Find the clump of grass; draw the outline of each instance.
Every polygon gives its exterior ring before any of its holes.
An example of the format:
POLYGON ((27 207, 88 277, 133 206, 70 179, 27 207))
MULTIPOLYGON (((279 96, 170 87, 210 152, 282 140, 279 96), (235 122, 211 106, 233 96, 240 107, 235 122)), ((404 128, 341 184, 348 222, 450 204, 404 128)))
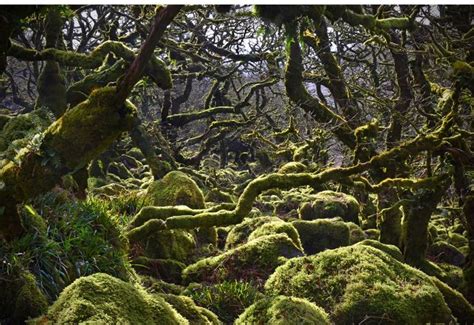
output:
POLYGON ((204 307, 212 311, 226 324, 232 324, 245 309, 263 297, 263 294, 256 289, 251 283, 238 281, 225 281, 221 283, 213 285, 207 285, 193 284, 188 287, 183 293, 193 299, 197 305, 204 307))
POLYGON ((79 277, 101 272, 126 280, 133 274, 127 255, 128 243, 123 235, 123 226, 118 215, 112 211, 110 202, 94 198, 90 198, 84 201, 64 200, 56 193, 48 193, 21 209, 21 216, 27 233, 16 240, 0 245, 0 274, 11 276, 25 269, 30 270, 35 276, 39 287, 51 301, 55 300, 63 288, 79 277))

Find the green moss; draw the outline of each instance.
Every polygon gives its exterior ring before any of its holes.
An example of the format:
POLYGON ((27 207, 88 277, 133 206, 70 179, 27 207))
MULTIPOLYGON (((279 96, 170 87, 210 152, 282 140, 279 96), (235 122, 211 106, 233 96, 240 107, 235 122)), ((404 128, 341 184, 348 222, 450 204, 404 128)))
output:
POLYGON ((438 277, 439 279, 447 284, 451 287, 459 290, 463 285, 464 284, 463 273, 463 269, 460 267, 453 265, 445 263, 437 263, 436 265, 441 269, 443 277, 438 277))
POLYGON ((288 162, 279 168, 278 173, 286 174, 291 173, 299 173, 304 172, 307 170, 307 166, 304 164, 300 162, 288 162))
POLYGON ((457 323, 464 324, 469 324, 474 323, 474 309, 472 305, 464 298, 462 294, 455 290, 450 287, 446 284, 436 278, 431 279, 443 295, 445 301, 451 310, 454 317, 456 317, 457 323))
POLYGON ((151 276, 139 276, 139 280, 141 285, 149 292, 154 293, 161 293, 179 295, 182 293, 185 288, 177 284, 169 283, 160 279, 156 279, 155 277, 151 276))
POLYGON ((133 126, 133 121, 136 115, 136 109, 130 102, 126 102, 122 107, 116 107, 114 103, 114 98, 116 91, 114 87, 105 87, 96 90, 90 95, 88 99, 69 110, 60 118, 53 123, 45 132, 42 147, 46 155, 51 159, 57 159, 71 170, 78 169, 85 166, 90 161, 108 148, 119 135, 133 126), (90 145, 94 142, 94 146, 90 145))
POLYGON ((304 255, 286 234, 277 234, 257 238, 220 255, 203 259, 187 267, 183 272, 183 279, 186 283, 206 281, 212 283, 235 279, 247 281, 260 281, 264 280, 272 273, 274 269, 288 258, 304 255))
POLYGON ((164 299, 168 303, 180 314, 190 322, 190 324, 204 325, 205 324, 221 324, 217 316, 212 312, 202 307, 196 305, 192 299, 186 296, 181 295, 165 294, 158 294, 158 296, 164 299))
MULTIPOLYGON (((166 206, 185 205, 194 209, 201 209, 205 208, 205 202, 203 194, 194 180, 193 180, 183 172, 173 171, 164 176, 163 179, 156 181, 150 185, 147 191, 147 197, 149 198, 153 205, 162 206, 166 206)), ((199 229, 197 233, 199 243, 209 243, 216 245, 217 241, 215 228, 211 227, 213 229, 199 229)))
POLYGON ((454 246, 444 241, 437 241, 428 247, 426 254, 427 258, 434 261, 442 263, 448 263, 453 265, 460 266, 464 265, 465 261, 465 256, 454 246))
POLYGON ((441 293, 434 284, 431 278, 422 272, 400 262, 378 249, 358 244, 351 246, 330 250, 311 256, 291 259, 277 269, 265 284, 265 288, 268 294, 280 294, 305 298, 325 309, 331 317, 331 321, 337 324, 348 324, 364 322, 377 323, 384 321, 390 321, 399 324, 447 323, 451 321, 451 313, 441 293))
POLYGON ((294 226, 290 223, 282 221, 275 221, 267 223, 260 226, 253 231, 248 238, 248 241, 264 236, 269 235, 282 233, 287 235, 300 250, 303 250, 301 242, 299 236, 298 232, 294 226))
POLYGON ((35 110, 35 111, 9 118, 4 126, 0 135, 0 151, 3 151, 2 157, 12 160, 21 148, 13 145, 12 143, 16 140, 22 139, 26 139, 26 143, 34 137, 38 133, 44 130, 52 121, 52 119, 45 110, 35 110))
POLYGON ((237 281, 225 281, 217 284, 205 285, 194 283, 190 284, 183 293, 184 294, 189 296, 199 305, 213 311, 221 320, 227 324, 231 324, 244 310, 255 302, 264 296, 250 283, 237 281))
POLYGON ((345 224, 347 224, 350 230, 350 244, 354 244, 358 242, 362 241, 367 238, 365 232, 356 224, 352 222, 348 222, 345 224))
POLYGON ((35 276, 31 273, 27 271, 20 271, 16 276, 13 274, 2 274, 2 278, 0 280, 0 286, 2 289, 2 295, 0 298, 0 319, 8 319, 14 323, 21 323, 31 317, 37 317, 46 311, 48 306, 48 302, 46 297, 37 286, 35 276))
POLYGON ((133 267, 139 274, 152 276, 157 279, 162 279, 170 283, 181 283, 181 274, 186 265, 183 263, 173 259, 157 259, 149 258, 145 256, 140 256, 133 259, 131 263, 133 267))
POLYGON ((247 218, 242 222, 234 226, 230 231, 227 236, 225 247, 226 250, 234 248, 242 244, 247 242, 248 238, 253 231, 262 225, 266 223, 273 222, 278 222, 282 220, 276 217, 269 217, 261 217, 247 218))
POLYGON ((463 246, 468 245, 468 241, 463 235, 456 233, 450 233, 448 236, 448 242, 454 246, 458 248, 463 246))
POLYGON ((138 242, 142 247, 144 251, 144 255, 150 258, 157 259, 173 259, 182 262, 187 262, 196 248, 196 241, 195 236, 192 231, 190 231, 179 229, 174 229, 172 230, 160 230, 152 233, 148 236, 138 241, 138 242))
POLYGON ((292 222, 298 233, 305 252, 310 255, 323 251, 323 250, 336 248, 342 246, 346 246, 350 244, 350 230, 347 224, 338 219, 320 219, 311 221, 303 220, 299 220, 292 222))
POLYGON ((234 199, 231 195, 216 188, 211 190, 206 194, 205 198, 206 202, 211 202, 220 203, 224 202, 225 203, 234 203, 234 199))
POLYGON ((359 212, 359 205, 357 201, 353 196, 343 193, 331 191, 323 191, 316 194, 314 201, 310 203, 305 203, 301 206, 299 211, 301 219, 308 220, 312 220, 322 218, 327 218, 340 217, 349 222, 353 222, 359 225, 359 220, 358 216, 359 212))
POLYGON ((361 245, 370 246, 374 248, 376 248, 386 253, 395 259, 401 262, 403 262, 403 256, 400 250, 397 246, 389 244, 385 244, 380 242, 376 240, 368 239, 367 239, 357 243, 357 245, 361 245))
POLYGON ((378 240, 380 235, 380 230, 376 229, 368 229, 364 231, 366 235, 367 238, 370 239, 374 240, 378 240))
POLYGON ((329 317, 323 309, 305 299, 293 297, 278 296, 263 299, 248 307, 242 315, 235 322, 236 325, 243 324, 276 324, 280 325, 289 324, 303 324, 308 325, 315 324, 328 325, 330 324, 329 317))
POLYGON ((153 324, 188 324, 189 322, 180 315, 167 303, 162 298, 146 293, 144 289, 102 273, 97 273, 90 276, 79 278, 69 286, 65 288, 57 300, 49 309, 46 315, 32 322, 40 324, 77 323, 87 322, 92 323, 153 324))

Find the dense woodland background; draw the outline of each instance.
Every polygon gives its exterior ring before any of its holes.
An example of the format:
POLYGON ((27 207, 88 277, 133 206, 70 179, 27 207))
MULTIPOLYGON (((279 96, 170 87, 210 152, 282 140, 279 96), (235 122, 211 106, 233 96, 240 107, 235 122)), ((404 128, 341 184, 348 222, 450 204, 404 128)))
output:
POLYGON ((376 324, 474 323, 474 117, 472 109, 474 37, 472 6, 368 6, 247 6, 132 6, 92 5, 88 6, 0 6, 0 282, 0 324, 16 324, 35 317, 33 323, 78 323, 83 321, 134 324, 228 324, 376 324))

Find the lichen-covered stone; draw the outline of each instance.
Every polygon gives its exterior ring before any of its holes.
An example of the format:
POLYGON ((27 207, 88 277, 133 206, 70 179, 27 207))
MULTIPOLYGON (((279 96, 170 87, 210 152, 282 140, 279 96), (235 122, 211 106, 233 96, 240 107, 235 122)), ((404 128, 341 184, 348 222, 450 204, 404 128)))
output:
POLYGON ((279 265, 283 263, 286 259, 298 256, 302 256, 303 252, 297 248, 291 239, 285 234, 276 234, 257 238, 220 255, 203 259, 187 267, 183 272, 183 281, 186 283, 203 281, 213 283, 234 279, 246 281, 253 281, 260 282, 265 280, 274 270, 279 265))
POLYGON ((323 325, 330 325, 329 317, 323 309, 303 298, 280 296, 261 299, 257 302, 246 309, 235 322, 236 325, 253 324, 276 324, 280 325, 291 324, 299 324, 310 325, 314 324, 323 325))
POLYGON ((316 194, 314 201, 302 204, 299 211, 300 218, 304 220, 313 220, 323 218, 329 218, 340 217, 345 221, 350 222, 354 222, 355 224, 359 224, 359 220, 358 216, 359 212, 359 204, 353 196, 343 193, 331 191, 323 191, 316 194))
POLYGON ((299 235, 295 227, 290 223, 282 221, 275 221, 267 223, 260 226, 251 233, 248 239, 250 241, 257 238, 268 235, 283 233, 287 235, 300 250, 303 250, 299 235))
POLYGON ((305 252, 310 255, 320 252, 327 249, 331 249, 343 246, 346 246, 350 244, 350 230, 348 225, 340 219, 319 219, 317 220, 297 220, 291 223, 297 230, 305 252))
POLYGON ((356 324, 370 320, 376 323, 389 320, 397 324, 449 323, 452 319, 451 313, 441 293, 435 285, 431 277, 418 270, 400 262, 384 252, 378 249, 364 245, 356 245, 330 250, 311 256, 291 259, 277 269, 264 285, 268 294, 276 294, 306 298, 324 309, 331 316, 331 321, 337 324, 356 324))
POLYGON ((32 324, 66 324, 92 323, 137 324, 189 324, 189 322, 174 309, 162 298, 148 293, 142 288, 123 281, 103 273, 97 273, 90 276, 80 278, 64 289, 57 300, 49 309, 46 315, 35 320, 32 324))
POLYGON ((276 217, 263 216, 265 217, 258 217, 248 218, 239 224, 235 225, 229 232, 227 236, 225 247, 226 250, 234 248, 246 242, 247 242, 248 238, 253 231, 263 224, 273 222, 278 222, 282 220, 276 217))

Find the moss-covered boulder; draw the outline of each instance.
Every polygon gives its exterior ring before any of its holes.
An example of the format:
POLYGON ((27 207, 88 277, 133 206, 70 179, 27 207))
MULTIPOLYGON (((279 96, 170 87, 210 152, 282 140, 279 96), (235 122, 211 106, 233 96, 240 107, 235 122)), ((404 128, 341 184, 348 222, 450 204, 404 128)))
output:
POLYGON ((147 190, 147 196, 150 198, 152 205, 158 206, 162 206, 185 205, 191 208, 197 209, 201 209, 205 208, 205 203, 203 194, 194 180, 184 173, 179 171, 172 171, 167 174, 160 180, 153 182, 147 190))
POLYGON ((300 250, 303 250, 301 242, 299 236, 298 232, 294 226, 291 223, 282 221, 274 221, 272 222, 266 223, 260 226, 253 231, 250 235, 248 239, 250 241, 257 238, 264 236, 281 233, 286 234, 300 250))
POLYGON ((0 320, 4 320, 8 323, 23 323, 27 318, 36 317, 42 314, 47 310, 48 302, 45 295, 37 286, 35 276, 27 271, 23 271, 17 276, 8 276, 2 275, 0 282, 1 293, 0 298, 0 320))
POLYGON ((64 289, 57 300, 49 309, 46 315, 37 319, 32 323, 39 324, 77 324, 81 323, 124 324, 189 324, 189 322, 167 303, 163 298, 147 293, 144 289, 102 273, 97 273, 90 276, 80 278, 64 289))
POLYGON ((356 245, 361 245, 370 246, 378 249, 386 253, 397 260, 401 262, 405 261, 404 260, 403 255, 399 248, 395 245, 387 244, 382 243, 377 240, 367 239, 357 243, 356 245))
POLYGON ((435 285, 431 277, 418 270, 400 262, 384 252, 378 249, 364 245, 356 245, 325 251, 313 256, 304 257, 291 259, 277 269, 264 285, 268 294, 276 294, 306 298, 317 305, 322 307, 330 315, 331 321, 337 324, 357 324, 362 322, 370 324, 377 324, 381 322, 391 322, 398 324, 448 323, 452 320, 451 312, 441 293, 435 285))
POLYGON ((352 222, 348 222, 346 223, 350 230, 350 244, 354 244, 358 242, 362 241, 367 238, 367 237, 364 231, 356 224, 352 222))
POLYGON ((287 258, 302 256, 303 252, 297 248, 291 239, 285 234, 276 234, 257 238, 220 255, 203 259, 187 267, 183 272, 183 280, 185 283, 196 282, 203 282, 216 283, 225 280, 237 280, 263 282, 274 271, 277 266, 285 262, 287 258))
POLYGON ((306 254, 311 255, 327 249, 331 249, 343 246, 346 246, 350 244, 350 228, 346 223, 339 219, 321 219, 312 221, 304 220, 297 220, 292 223, 298 232, 302 245, 306 254))
POLYGON ((203 325, 207 325, 216 324, 214 325, 223 324, 219 320, 217 316, 211 311, 205 308, 196 305, 194 301, 190 298, 186 296, 180 295, 168 294, 163 293, 157 295, 164 299, 168 303, 181 315, 188 320, 190 324, 203 325))
POLYGON ((265 223, 278 222, 282 220, 276 217, 262 216, 264 217, 259 217, 247 218, 239 224, 235 225, 229 232, 227 236, 226 241, 225 248, 226 250, 234 248, 242 244, 247 242, 248 238, 253 231, 265 223))
POLYGON ((317 193, 314 200, 311 202, 307 202, 301 205, 299 212, 300 218, 304 220, 313 220, 323 218, 329 218, 340 217, 345 221, 359 224, 359 203, 353 196, 343 193, 331 191, 328 190, 317 193))
MULTIPOLYGON (((201 209, 205 208, 205 204, 204 195, 194 180, 184 173, 179 171, 172 171, 167 174, 160 180, 153 182, 147 190, 146 198, 150 201, 152 205, 159 206, 171 206, 184 205, 193 209, 201 209)), ((196 232, 197 240, 199 244, 217 244, 217 234, 214 226, 210 228, 197 229, 196 232)))
POLYGON ((444 241, 437 241, 428 247, 426 254, 429 259, 441 263, 446 263, 451 264, 456 266, 460 266, 464 265, 466 259, 463 253, 459 249, 452 245, 444 241))
POLYGON ((330 325, 329 317, 323 309, 303 298, 280 296, 261 299, 257 302, 246 309, 235 322, 236 325, 253 324, 276 324, 280 325, 291 324, 299 324, 310 325, 314 324, 323 325, 330 325))
POLYGON ((183 262, 186 262, 193 253, 197 246, 195 237, 191 231, 179 229, 173 229, 171 230, 163 230, 157 231, 152 235, 142 241, 142 247, 144 250, 144 255, 153 259, 172 259, 183 262))
POLYGON ((367 239, 378 240, 380 236, 380 230, 378 229, 371 229, 373 228, 365 230, 364 231, 367 239))
POLYGON ((292 161, 294 162, 289 162, 285 164, 279 168, 278 173, 286 174, 293 173, 299 173, 304 172, 307 170, 307 166, 304 164, 300 162, 298 162, 292 161))

